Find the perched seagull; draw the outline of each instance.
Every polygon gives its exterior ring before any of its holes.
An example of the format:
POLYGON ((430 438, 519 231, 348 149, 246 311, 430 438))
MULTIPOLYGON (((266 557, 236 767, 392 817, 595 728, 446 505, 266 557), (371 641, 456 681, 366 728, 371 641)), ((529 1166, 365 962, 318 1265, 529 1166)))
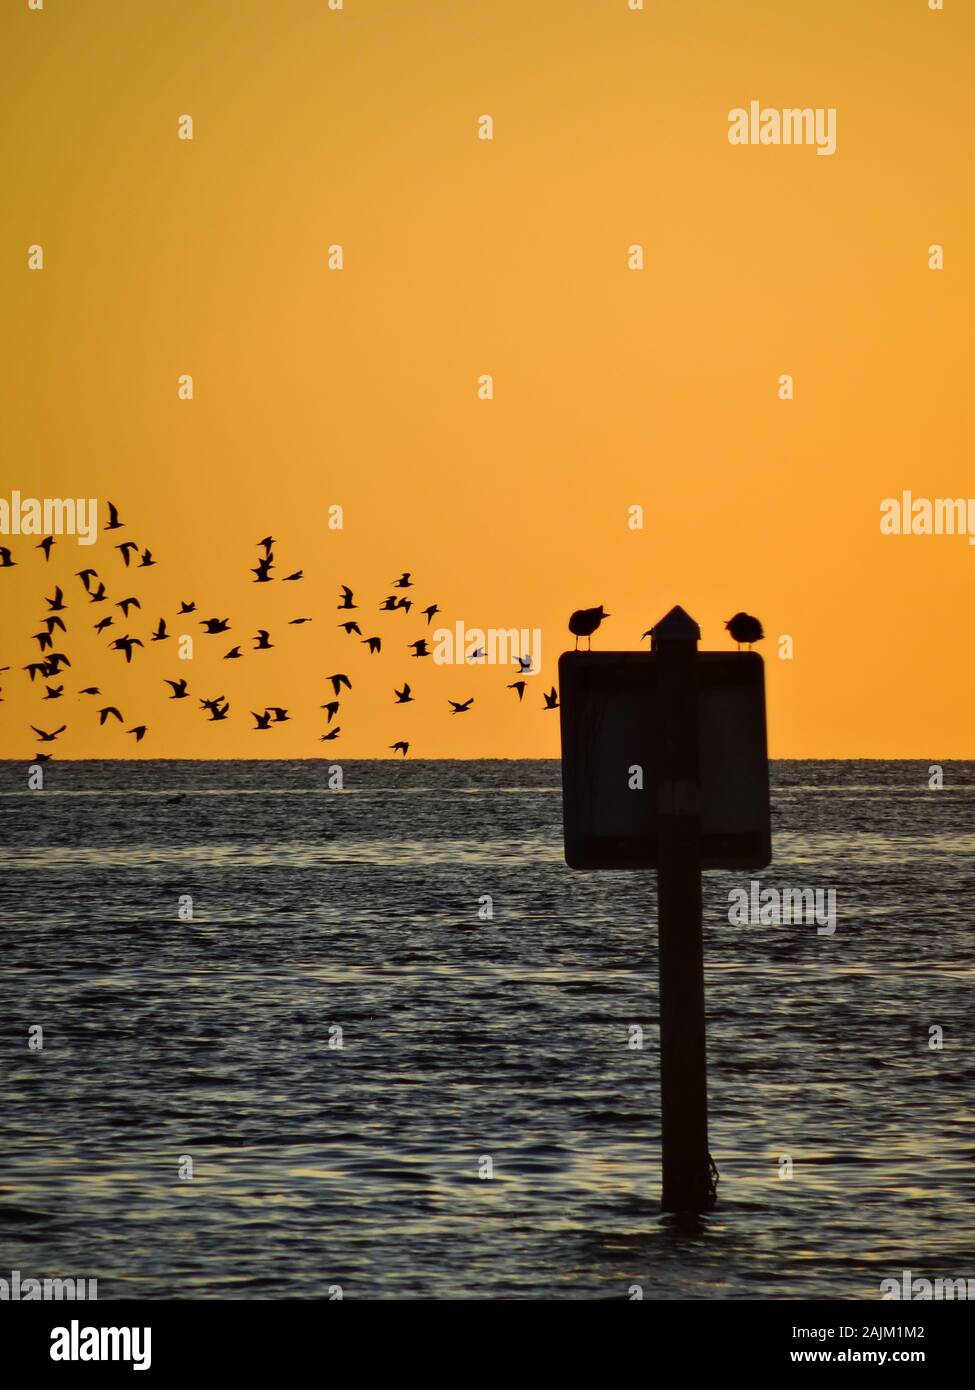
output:
POLYGON ((516 690, 518 693, 519 702, 523 700, 526 684, 525 680, 519 680, 508 685, 507 688, 516 690))
POLYGON ((451 714, 467 712, 473 703, 474 697, 470 697, 466 702, 456 702, 452 700, 447 700, 451 707, 451 714))
POLYGON ((401 752, 404 758, 407 754, 409 749, 409 742, 405 741, 399 741, 389 746, 393 752, 394 751, 401 752))
POLYGON ((724 625, 738 645, 739 651, 743 643, 750 647, 754 642, 763 640, 764 634, 761 622, 756 618, 744 612, 738 612, 729 620, 724 625))
POLYGON ((589 645, 591 650, 591 635, 598 629, 603 619, 609 617, 601 605, 599 607, 574 611, 571 615, 568 624, 569 629, 576 639, 575 649, 578 650, 578 638, 583 637, 589 638, 589 645))
POLYGON ((413 702, 410 684, 405 682, 402 690, 394 688, 395 703, 404 703, 413 702))
POLYGON ((544 708, 548 710, 554 709, 559 707, 558 696, 555 685, 548 694, 544 694, 544 708))

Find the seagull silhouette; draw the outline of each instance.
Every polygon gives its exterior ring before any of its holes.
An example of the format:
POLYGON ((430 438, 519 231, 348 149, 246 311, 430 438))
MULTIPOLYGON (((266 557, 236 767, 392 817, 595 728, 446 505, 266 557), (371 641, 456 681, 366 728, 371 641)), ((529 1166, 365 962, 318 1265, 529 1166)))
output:
POLYGON ((186 602, 182 600, 179 611, 179 615, 187 614, 196 611, 196 606, 195 601, 186 602))
POLYGON ((435 603, 422 610, 427 617, 428 625, 436 614, 442 611, 435 603))
POLYGON ((188 697, 187 683, 186 679, 181 679, 174 681, 167 678, 163 682, 171 686, 173 693, 169 698, 172 699, 183 699, 188 697))
POLYGON ((285 576, 282 582, 291 582, 301 580, 303 577, 303 571, 300 569, 286 576, 285 576))
POLYGON ((334 693, 336 696, 340 695, 343 684, 350 690, 352 689, 351 681, 349 680, 348 676, 343 673, 336 673, 324 678, 331 681, 334 693))
POLYGON ((93 568, 88 568, 81 571, 76 574, 82 581, 86 591, 90 591, 90 584, 89 582, 91 578, 98 578, 97 573, 93 568))
POLYGON ((160 617, 158 621, 158 625, 151 637, 152 641, 168 640, 169 634, 166 629, 166 623, 165 618, 160 617))
POLYGON ((609 617, 601 605, 599 607, 574 611, 571 615, 568 624, 569 629, 576 639, 575 649, 578 650, 578 638, 587 636, 591 650, 591 635, 598 629, 603 619, 609 617))
POLYGON ((137 597, 132 596, 119 601, 114 605, 121 608, 125 617, 128 617, 130 608, 135 607, 141 609, 141 604, 137 597))
POLYGON ((336 700, 322 705, 320 708, 326 711, 328 717, 327 721, 330 725, 333 719, 340 707, 340 702, 336 700))
POLYGON ((447 700, 451 707, 451 714, 467 712, 473 703, 474 697, 470 697, 466 702, 456 702, 452 700, 447 700))
POLYGON ((263 547, 266 553, 270 553, 272 546, 276 543, 275 538, 269 535, 263 538, 256 543, 260 546, 263 547))
POLYGON ((354 609, 358 606, 352 601, 354 596, 352 590, 346 585, 341 586, 341 596, 343 601, 338 606, 339 609, 354 609))
POLYGON ((64 687, 62 685, 57 687, 46 686, 46 693, 43 699, 50 700, 61 698, 64 687))
POLYGON ((356 621, 348 621, 350 622, 341 623, 337 625, 350 635, 354 633, 361 636, 361 629, 356 621))
POLYGON ((262 715, 254 711, 251 712, 256 722, 255 727, 255 731, 265 731, 270 728, 271 720, 271 712, 265 711, 262 715))
POLYGON ((99 687, 86 687, 78 691, 79 695, 93 696, 101 694, 99 687))
POLYGON ((53 612, 64 611, 66 606, 63 601, 63 592, 60 586, 56 586, 54 597, 45 599, 49 606, 49 610, 53 612))
POLYGON ((234 645, 225 655, 223 659, 240 659, 242 655, 239 645, 234 645))
POLYGON ((403 572, 399 579, 398 579, 393 582, 393 587, 400 588, 405 588, 412 587, 411 572, 403 572))
POLYGON ((10 549, 5 547, 0 546, 0 568, 6 568, 13 567, 16 563, 12 558, 12 553, 10 549))
POLYGON ((264 629, 260 629, 254 638, 255 646, 252 650, 266 650, 271 649, 273 645, 269 640, 270 636, 269 632, 264 629))
POLYGON ((507 688, 516 690, 518 694, 519 702, 523 700, 526 684, 525 680, 519 680, 508 685, 507 688))
POLYGON ((113 503, 110 501, 107 503, 109 512, 109 520, 103 529, 112 530, 121 528, 124 524, 120 521, 118 511, 113 503))
POLYGON ((59 615, 49 615, 42 620, 46 626, 48 633, 52 633, 57 628, 66 633, 67 629, 65 624, 59 615))
POLYGON ((270 571, 273 567, 272 560, 273 556, 269 553, 265 558, 259 560, 257 567, 253 568, 251 572, 255 574, 256 578, 253 582, 258 583, 262 583, 271 582, 270 571))
POLYGON ((131 663, 132 655, 132 648, 135 646, 143 647, 144 645, 140 639, 130 637, 127 634, 110 644, 112 648, 123 651, 125 654, 127 664, 131 663))
POLYGON ((223 619, 211 618, 206 620, 201 621, 200 625, 205 628, 208 635, 213 635, 230 630, 229 619, 223 619))
POLYGON ((747 644, 750 648, 753 643, 764 639, 764 633, 761 622, 756 618, 744 612, 738 612, 729 620, 725 623, 725 627, 738 645, 739 651, 742 644, 747 644))
POLYGON ((557 691, 554 685, 548 694, 544 694, 544 708, 548 710, 558 708, 559 703, 557 691))
POLYGON ((338 738, 341 732, 341 726, 336 726, 334 729, 320 736, 320 741, 333 741, 338 738))
POLYGON ((409 749, 409 742, 405 741, 398 741, 388 747, 393 751, 401 752, 405 759, 409 749))
POLYGON ((130 563, 130 552, 138 552, 139 548, 137 544, 131 541, 127 541, 118 545, 115 547, 121 554, 127 568, 130 563))
POLYGON ((290 717, 287 709, 280 707, 267 707, 274 716, 275 722, 284 722, 288 721, 290 717))
POLYGON ((113 620, 111 616, 107 616, 94 625, 94 632, 99 633, 109 626, 113 625, 113 620))
POLYGON ((63 726, 52 732, 46 732, 40 729, 35 726, 31 725, 32 730, 36 733, 42 742, 53 742, 58 736, 66 730, 67 726, 63 726))
POLYGON ((407 645, 413 648, 413 656, 417 658, 426 657, 431 655, 428 649, 427 642, 424 638, 407 645))
POLYGON ((55 542, 53 536, 47 536, 34 548, 43 549, 45 557, 45 561, 49 561, 51 550, 55 542))
POLYGON ((289 625, 300 625, 312 621, 312 618, 302 616, 289 620, 289 625))
POLYGON ((362 644, 368 645, 371 655, 381 651, 381 637, 370 637, 363 640, 362 644))
POLYGON ((394 688, 395 703, 404 703, 413 702, 410 684, 405 682, 402 690, 394 688))
POLYGON ((515 659, 517 661, 519 668, 519 673, 523 674, 531 671, 533 662, 531 657, 516 656, 515 659))
POLYGON ((147 730, 147 726, 143 725, 139 725, 134 727, 126 732, 130 734, 134 734, 136 738, 136 743, 141 742, 147 730))
POLYGON ((152 552, 148 549, 143 549, 139 567, 149 567, 153 566, 157 563, 152 556, 152 552))

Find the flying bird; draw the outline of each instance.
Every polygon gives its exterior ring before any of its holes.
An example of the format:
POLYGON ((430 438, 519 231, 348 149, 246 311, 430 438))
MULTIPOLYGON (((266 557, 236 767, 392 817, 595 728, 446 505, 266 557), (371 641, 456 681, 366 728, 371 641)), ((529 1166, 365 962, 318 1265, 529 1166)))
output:
POLYGON ((208 635, 214 635, 218 633, 225 632, 230 629, 229 619, 223 619, 211 618, 206 620, 201 621, 200 625, 204 627, 208 635))
POLYGON ((53 536, 47 536, 34 548, 43 549, 45 557, 45 561, 49 561, 51 550, 55 542, 53 536))
POLYGON ((338 738, 341 732, 341 727, 337 725, 334 729, 320 736, 320 741, 333 741, 338 738))
POLYGON ((559 707, 558 695, 555 685, 548 694, 544 694, 544 708, 548 710, 554 709, 559 707))
POLYGON ((262 583, 271 582, 270 570, 273 568, 272 560, 272 556, 269 552, 266 557, 260 559, 257 566, 253 568, 251 572, 255 574, 256 578, 253 582, 258 583, 262 583))
POLYGON ((289 625, 300 625, 312 621, 312 618, 302 616, 289 620, 289 625))
POLYGON ((67 630, 65 623, 57 614, 46 616, 43 620, 48 632, 52 634, 56 627, 66 634, 67 630))
POLYGON ((576 638, 575 649, 578 650, 578 638, 583 637, 589 638, 589 646, 591 650, 591 635, 598 629, 603 619, 609 617, 601 605, 599 607, 574 611, 571 615, 568 624, 569 630, 576 638))
POLYGON ((181 601, 179 612, 179 615, 188 614, 196 611, 196 606, 195 601, 181 601))
POLYGON ((412 587, 411 572, 403 572, 399 579, 393 582, 393 587, 402 588, 412 587))
POLYGON ((187 698, 188 694, 187 687, 187 680, 182 678, 176 681, 166 678, 163 682, 171 686, 173 693, 169 698, 172 699, 182 699, 187 698))
POLYGON ((271 715, 268 710, 261 714, 251 710, 252 715, 256 721, 255 726, 255 731, 265 731, 270 728, 271 720, 271 715))
POLYGON ((109 520, 103 529, 110 530, 121 528, 124 524, 120 521, 118 511, 114 504, 109 501, 108 504, 109 516, 109 520))
POLYGON ((12 553, 9 548, 0 546, 0 568, 6 568, 13 567, 16 563, 12 558, 12 553))
POLYGON ((143 550, 139 567, 149 567, 154 566, 157 562, 153 559, 151 551, 148 548, 143 550))
POLYGON ((159 617, 157 628, 153 633, 151 639, 153 641, 159 641, 168 639, 169 634, 166 629, 166 622, 164 617, 159 617))
POLYGON ((87 687, 79 690, 78 694, 90 696, 98 695, 101 693, 99 687, 87 687))
POLYGON ((275 722, 283 722, 288 721, 290 717, 287 709, 279 707, 267 707, 274 716, 275 722))
POLYGON ((254 639, 255 645, 254 650, 264 650, 271 649, 273 645, 269 640, 270 636, 269 632, 264 629, 259 629, 254 639))
POLYGON ((129 609, 133 606, 141 610, 141 604, 137 597, 129 597, 117 602, 114 606, 120 607, 123 611, 124 616, 128 617, 129 613, 129 609))
POLYGON ((327 721, 330 725, 340 706, 340 702, 337 700, 321 705, 320 708, 326 711, 328 717, 327 721))
POLYGON ((350 691, 352 688, 351 682, 345 673, 337 673, 324 678, 332 682, 333 691, 336 696, 340 695, 343 683, 350 691))
POLYGON ((111 616, 107 616, 94 625, 94 630, 99 633, 109 626, 114 624, 111 616))
POLYGON ((432 620, 433 616, 442 611, 435 603, 422 610, 427 617, 428 625, 432 620))
POLYGON ((30 725, 32 729, 42 742, 53 742, 60 734, 66 730, 67 726, 63 726, 52 732, 46 732, 40 729, 36 726, 30 725))
POLYGON ((140 725, 126 731, 127 733, 134 734, 136 738, 136 743, 141 742, 147 730, 147 726, 140 725))
POLYGON ((428 649, 426 639, 419 639, 419 640, 407 645, 413 648, 413 656, 417 658, 426 657, 431 655, 428 649))
POLYGON ((123 651, 125 654, 127 664, 131 663, 132 655, 132 648, 137 645, 141 647, 145 646, 140 639, 125 635, 110 644, 112 648, 123 651))
POLYGON ((46 693, 43 698, 46 700, 51 700, 61 698, 63 691, 63 685, 54 687, 46 685, 46 693))
POLYGON ((66 606, 63 601, 63 592, 60 586, 56 586, 55 593, 53 598, 45 598, 51 612, 64 611, 66 606))
POLYGON ((381 637, 371 637, 363 640, 362 644, 368 645, 371 655, 381 651, 381 637))
POLYGON ((523 700, 525 690, 527 683, 523 680, 519 680, 508 685, 507 688, 517 690, 519 701, 523 700))
POLYGON ((274 538, 270 535, 263 538, 257 542, 258 545, 264 548, 266 553, 270 553, 272 546, 276 543, 274 538))
POLYGON ((301 580, 303 577, 303 571, 300 569, 292 573, 287 576, 285 576, 282 582, 289 582, 301 580))
POLYGON ((742 644, 747 644, 750 648, 753 643, 764 639, 764 633, 761 622, 756 618, 744 612, 738 612, 729 620, 725 623, 725 627, 738 645, 739 651, 742 644))
POLYGON ((234 645, 225 655, 223 659, 240 659, 242 655, 239 645, 234 645))
POLYGON ((405 741, 399 741, 389 746, 392 751, 401 752, 404 758, 407 754, 409 749, 409 742, 405 741))
POLYGON ((353 632, 361 637, 361 630, 357 622, 353 621, 351 621, 344 623, 340 623, 338 626, 343 629, 350 636, 353 632))
POLYGON ((226 719, 230 708, 229 701, 224 704, 217 706, 211 710, 210 722, 214 722, 226 719))
POLYGON ((130 563, 130 552, 138 552, 139 547, 135 542, 128 541, 118 545, 115 547, 121 554, 127 568, 130 563))
POLYGON ((341 586, 341 596, 343 601, 338 606, 339 609, 353 609, 357 608, 353 601, 353 591, 346 585, 341 586))
POLYGON ((395 703, 404 703, 413 702, 410 684, 405 682, 402 690, 394 688, 395 703))
POLYGON ((467 712, 473 703, 474 697, 470 697, 466 702, 456 702, 452 700, 447 700, 451 707, 451 714, 467 712))
POLYGON ((82 581, 86 591, 90 591, 90 584, 89 582, 91 578, 97 578, 97 572, 92 568, 88 568, 81 571, 76 574, 82 581))
POLYGON ((515 658, 519 667, 519 673, 523 674, 531 671, 533 663, 531 656, 526 657, 516 656, 515 658))

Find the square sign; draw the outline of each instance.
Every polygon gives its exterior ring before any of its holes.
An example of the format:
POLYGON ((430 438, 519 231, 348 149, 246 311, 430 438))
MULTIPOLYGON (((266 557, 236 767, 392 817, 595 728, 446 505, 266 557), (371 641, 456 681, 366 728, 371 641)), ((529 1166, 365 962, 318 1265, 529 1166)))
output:
MULTIPOLYGON (((657 867, 656 823, 658 802, 657 741, 657 654, 653 652, 584 652, 564 652, 559 661, 565 854, 567 864, 574 869, 652 870, 657 867)), ((702 866, 713 869, 760 869, 772 860, 763 660, 756 652, 697 652, 695 657, 698 685, 699 766, 702 866)))

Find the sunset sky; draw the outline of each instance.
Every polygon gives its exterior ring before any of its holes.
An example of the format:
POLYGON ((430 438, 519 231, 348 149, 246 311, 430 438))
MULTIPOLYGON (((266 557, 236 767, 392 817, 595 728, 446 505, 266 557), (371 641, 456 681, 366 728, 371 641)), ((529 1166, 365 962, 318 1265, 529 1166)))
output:
POLYGON ((975 758, 975 549, 965 537, 881 536, 880 503, 890 496, 973 497, 971 396, 973 214, 971 68, 975 15, 961 0, 784 5, 773 0, 649 0, 641 13, 622 0, 349 0, 336 12, 323 0, 46 0, 41 11, 7 0, 0 21, 7 66, 0 284, 4 308, 0 496, 98 497, 101 527, 111 498, 127 526, 86 547, 63 535, 46 565, 33 537, 0 537, 17 564, 0 572, 3 757, 28 758, 40 747, 29 726, 69 728, 52 748, 58 757, 381 757, 401 738, 417 757, 557 757, 559 714, 543 711, 572 608, 604 604, 611 615, 593 646, 628 649, 676 602, 698 619, 706 648, 732 648, 722 623, 741 608, 763 619, 772 756, 975 758), (458 619, 471 628, 541 628, 544 664, 519 705, 510 667, 441 667, 411 658, 406 644, 458 619), (836 107, 837 150, 729 144, 728 112, 755 99, 770 107, 836 107), (56 583, 66 590, 64 697, 47 702, 23 671, 56 583), (169 701, 163 677, 186 678, 194 697, 226 694, 232 716, 212 725, 194 700, 169 701), (319 744, 331 671, 349 672, 335 743, 319 744), (301 583, 253 585, 260 536, 276 536, 276 578, 302 567, 301 583), (196 639, 192 661, 148 637, 159 616, 196 639), (182 598, 232 624, 218 639, 174 616, 182 598), (414 575, 412 615, 376 611, 403 569, 414 575), (113 545, 128 536, 152 548, 157 567, 126 571, 113 545), (292 722, 258 735, 248 711, 286 705, 292 722), (384 640, 378 657, 336 627, 345 615, 384 640), (110 602, 90 606, 75 571, 97 568, 110 602), (126 631, 146 641, 129 668, 105 640, 126 631), (95 707, 118 705, 126 723, 99 728, 95 707), (358 615, 336 612, 342 582, 355 589, 358 615), (274 651, 250 654, 257 628, 270 629, 274 651), (126 621, 112 603, 131 594, 144 605, 126 621), (406 679, 417 702, 397 709, 391 692, 406 679), (434 601, 444 611, 429 630, 417 610, 434 601), (451 717, 447 701, 475 696, 470 713, 451 717), (630 245, 645 247, 645 269, 628 269, 630 245), (944 270, 928 269, 930 245, 944 246, 944 270), (194 399, 178 399, 180 374, 193 375, 194 399), (781 375, 794 376, 795 400, 779 399, 781 375), (91 625, 109 611, 115 627, 97 639, 91 625), (494 400, 478 399, 481 375, 494 377, 494 400), (793 637, 794 660, 779 659, 779 635, 793 637), (494 140, 478 139, 480 116, 493 117, 494 140), (331 505, 344 508, 344 529, 328 529, 331 505), (344 269, 327 268, 333 244, 343 246, 344 269), (43 246, 43 270, 27 268, 32 245, 43 246), (631 506, 644 507, 643 530, 627 525, 631 506), (126 728, 149 726, 138 749, 126 728), (221 660, 236 641, 245 659, 221 660))

